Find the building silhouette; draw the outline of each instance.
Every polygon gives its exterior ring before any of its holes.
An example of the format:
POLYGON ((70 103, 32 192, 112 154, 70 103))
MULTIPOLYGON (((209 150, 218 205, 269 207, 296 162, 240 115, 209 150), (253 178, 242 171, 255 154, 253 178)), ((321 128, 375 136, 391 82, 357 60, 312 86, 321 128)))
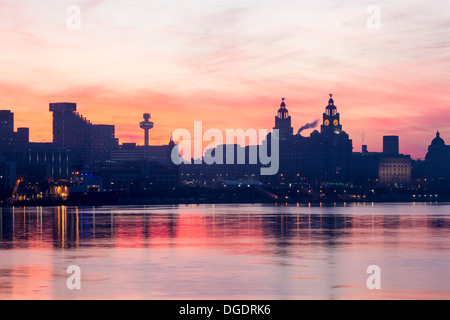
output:
POLYGON ((352 178, 351 174, 352 158, 353 144, 347 133, 343 131, 339 113, 338 112, 331 94, 324 114, 323 115, 323 122, 321 129, 320 143, 322 147, 322 154, 319 156, 324 160, 324 164, 322 167, 324 173, 322 181, 327 182, 331 182, 350 183, 352 178))
POLYGON ((275 125, 274 129, 278 129, 279 131, 279 136, 280 140, 285 140, 289 138, 293 133, 293 129, 291 125, 291 117, 289 114, 288 110, 286 109, 285 98, 282 98, 282 102, 275 118, 275 125))
POLYGON ((115 125, 93 124, 77 112, 76 103, 51 103, 49 108, 53 115, 53 143, 41 143, 29 142, 29 128, 19 128, 14 133, 14 114, 8 110, 0 110, 0 202, 11 197, 11 191, 15 190, 17 198, 31 200, 46 197, 58 198, 67 194, 59 194, 56 190, 70 190, 72 195, 112 190, 118 190, 141 195, 146 190, 171 190, 178 185, 178 167, 173 165, 170 160, 170 154, 175 145, 172 138, 168 145, 158 146, 137 146, 133 144, 118 145, 118 141, 115 137, 115 125))
POLYGON ((294 135, 290 123, 291 121, 284 99, 276 117, 274 129, 278 129, 280 133, 280 169, 278 174, 274 177, 268 177, 266 182, 272 184, 277 184, 281 186, 300 185, 319 186, 324 183, 349 183, 351 179, 352 145, 352 141, 343 129, 340 121, 340 117, 331 94, 322 117, 322 124, 319 131, 315 130, 307 137, 302 136, 300 131, 294 135))
POLYGON ((334 101, 332 97, 332 94, 330 94, 330 98, 326 107, 325 113, 323 115, 323 123, 321 126, 321 132, 324 134, 332 135, 333 134, 339 135, 342 131, 342 126, 340 122, 340 115, 337 111, 337 107, 334 105, 334 101))
POLYGON ((16 181, 17 175, 17 166, 16 162, 13 161, 9 161, 4 157, 0 155, 0 196, 2 190, 7 190, 12 189, 16 181))
POLYGON ((0 110, 0 150, 3 150, 3 152, 9 152, 11 147, 23 145, 29 142, 29 128, 18 128, 16 133, 14 130, 14 114, 9 110, 0 110))
POLYGON ((399 188, 407 188, 411 186, 411 159, 409 155, 399 155, 401 154, 395 156, 387 154, 383 154, 379 159, 378 164, 378 176, 379 181, 378 186, 382 187, 399 188))
POLYGON ((144 144, 147 148, 149 145, 149 130, 150 130, 154 127, 154 123, 148 120, 152 117, 151 116, 148 112, 143 115, 144 121, 140 123, 140 128, 144 130, 144 144))
POLYGON ((260 170, 261 166, 258 162, 250 163, 250 152, 259 152, 259 146, 253 146, 255 150, 250 150, 252 146, 242 146, 238 144, 221 144, 214 148, 205 150, 205 155, 201 160, 202 164, 195 165, 193 158, 189 164, 180 164, 180 179, 184 185, 199 186, 209 186, 216 187, 222 185, 228 185, 234 181, 247 181, 246 186, 251 181, 255 182, 260 180, 260 170), (218 162, 211 164, 207 164, 213 157, 218 162), (227 152, 232 151, 232 156, 227 152), (243 155, 242 159, 239 155, 243 155))
POLYGON ((139 146, 135 143, 124 143, 120 145, 116 148, 112 150, 111 155, 111 162, 141 161, 143 160, 151 162, 163 164, 168 165, 172 165, 171 154, 172 150, 175 146, 172 137, 167 145, 149 146, 139 146))
POLYGON ((14 130, 14 113, 8 110, 0 110, 0 129, 1 133, 0 152, 0 190, 12 189, 18 180, 22 180, 23 184, 27 186, 31 193, 35 192, 44 181, 53 180, 69 179, 71 172, 71 165, 68 150, 63 147, 57 147, 52 143, 35 143, 29 142, 29 128, 18 128, 16 132, 14 130))
MULTIPOLYGON (((308 137, 301 134, 303 128, 312 128, 317 122, 303 126, 295 135, 291 123, 291 119, 284 97, 277 112, 274 129, 279 130, 279 172, 273 176, 260 176, 259 171, 261 164, 251 165, 248 158, 249 146, 234 145, 235 150, 244 149, 246 156, 245 164, 236 164, 236 158, 233 165, 221 164, 206 165, 208 164, 182 166, 181 173, 181 180, 188 184, 212 185, 229 181, 259 181, 269 186, 283 188, 322 188, 328 186, 358 186, 366 188, 409 188, 412 184, 412 161, 410 155, 399 154, 399 136, 383 136, 383 152, 369 152, 368 147, 364 144, 362 152, 353 152, 353 144, 349 136, 343 129, 341 117, 331 93, 322 118, 320 130, 313 130, 308 137)), ((226 158, 226 146, 221 145, 210 151, 205 151, 213 154, 218 151, 226 158)), ((270 138, 270 132, 265 141, 268 145, 271 153, 270 138)))
POLYGON ((65 103, 50 103, 50 112, 53 112, 53 143, 58 146, 64 147, 69 149, 72 157, 78 161, 88 165, 98 162, 104 162, 110 160, 111 156, 111 151, 118 145, 118 141, 115 137, 115 129, 114 125, 97 125, 93 124, 76 111, 77 107, 76 103, 65 103))
MULTIPOLYGON (((379 190, 396 193, 414 192, 419 197, 417 190, 423 190, 423 196, 432 190, 435 198, 443 187, 450 196, 450 146, 446 145, 438 130, 428 149, 425 160, 412 160, 410 156, 399 153, 400 136, 383 136, 383 152, 370 152, 367 145, 362 145, 362 152, 353 152, 353 142, 344 130, 339 112, 331 93, 320 120, 305 124, 298 131, 294 131, 285 98, 283 98, 275 116, 274 127, 279 133, 279 170, 275 175, 267 176, 261 174, 262 163, 253 159, 254 152, 259 153, 261 145, 221 145, 206 151, 204 157, 188 164, 174 165, 170 156, 178 149, 172 138, 167 145, 149 145, 148 131, 153 125, 148 114, 144 114, 144 122, 140 124, 145 133, 143 146, 132 143, 119 144, 115 137, 115 125, 93 124, 77 112, 77 103, 50 103, 49 109, 53 114, 53 143, 29 142, 29 128, 14 128, 14 113, 9 110, 0 110, 0 201, 7 199, 20 181, 19 194, 26 199, 36 199, 40 196, 59 197, 57 190, 69 190, 71 194, 83 195, 98 192, 123 192, 130 197, 162 197, 178 188, 203 187, 213 190, 227 187, 234 198, 234 191, 229 189, 245 187, 252 194, 251 187, 255 187, 255 193, 271 190, 266 194, 275 199, 278 191, 289 198, 292 192, 311 194, 316 199, 339 199, 331 193, 342 192, 340 200, 348 190, 360 192, 352 194, 354 199, 379 190), (306 128, 314 130, 307 136, 302 134, 306 128), (211 159, 223 160, 210 165, 211 159)), ((269 155, 275 151, 271 145, 272 132, 262 142, 268 146, 269 155)))
POLYGON ((0 145, 2 148, 7 147, 13 146, 14 121, 14 115, 11 111, 7 110, 1 110, 0 113, 0 145))
POLYGON ((383 139, 383 153, 386 155, 395 155, 395 156, 399 154, 399 137, 397 136, 384 136, 383 139))
MULTIPOLYGON (((279 130, 279 172, 273 176, 260 176, 261 163, 252 164, 249 157, 251 146, 233 145, 234 151, 234 164, 225 164, 227 145, 220 145, 211 150, 206 150, 205 154, 214 154, 219 151, 223 156, 222 164, 207 165, 203 161, 201 165, 182 165, 181 174, 181 179, 185 184, 204 185, 210 185, 232 181, 259 181, 267 185, 275 187, 317 187, 325 183, 351 183, 352 173, 351 167, 352 161, 352 141, 342 128, 340 117, 331 95, 323 115, 321 132, 315 130, 307 137, 301 135, 301 130, 295 134, 291 124, 291 119, 284 97, 276 114, 274 129, 279 130), (240 149, 245 155, 245 164, 238 164, 236 157, 240 149)), ((268 146, 269 154, 273 151, 270 142, 272 133, 269 133, 264 142, 268 146)), ((253 151, 257 152, 261 146, 257 146, 253 151)), ((312 127, 311 123, 303 127, 312 127)))
POLYGON ((353 152, 353 183, 368 188, 374 188, 378 187, 389 188, 407 188, 411 186, 412 182, 412 161, 410 155, 404 155, 399 153, 399 136, 383 136, 383 152, 369 152, 367 145, 363 145, 361 153, 353 152))
POLYGON ((436 136, 432 141, 428 148, 428 151, 425 158, 426 176, 428 179, 437 182, 441 181, 447 184, 450 182, 450 146, 446 145, 444 141, 441 137, 439 131, 437 131, 436 136))

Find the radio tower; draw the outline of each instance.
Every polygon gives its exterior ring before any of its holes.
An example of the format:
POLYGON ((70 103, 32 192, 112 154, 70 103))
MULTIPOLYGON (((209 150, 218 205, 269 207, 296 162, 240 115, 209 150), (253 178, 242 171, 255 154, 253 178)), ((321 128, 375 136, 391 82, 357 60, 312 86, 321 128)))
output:
POLYGON ((149 121, 149 120, 151 117, 151 115, 147 113, 143 115, 144 121, 140 123, 140 128, 145 130, 145 146, 149 146, 149 130, 153 128, 154 124, 154 123, 149 121))

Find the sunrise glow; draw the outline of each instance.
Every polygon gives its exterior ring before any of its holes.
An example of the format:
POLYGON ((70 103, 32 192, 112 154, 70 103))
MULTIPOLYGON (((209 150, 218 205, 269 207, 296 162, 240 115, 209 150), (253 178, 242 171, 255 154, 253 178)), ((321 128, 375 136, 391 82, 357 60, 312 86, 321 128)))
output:
POLYGON ((15 127, 30 127, 31 141, 52 141, 50 102, 70 101, 78 103, 78 111, 94 123, 114 124, 120 142, 144 143, 143 133, 139 126, 143 113, 150 112, 156 125, 150 134, 150 144, 167 144, 174 129, 181 128, 192 129, 194 120, 202 120, 205 128, 271 128, 281 97, 285 97, 292 118, 294 130, 321 117, 330 92, 334 93, 336 104, 342 116, 342 126, 353 140, 354 151, 360 151, 364 140, 371 151, 381 151, 383 135, 400 135, 400 151, 422 159, 438 128, 445 141, 450 139, 448 106, 450 102, 448 93, 450 64, 448 44, 450 14, 445 2, 431 1, 424 11, 423 1, 380 1, 381 27, 377 31, 367 28, 369 1, 348 1, 344 4, 330 0, 317 2, 279 1, 151 1, 81 0, 77 1, 39 2, 17 0, 0 2, 0 35, 2 50, 0 57, 0 108, 15 112, 15 127), (81 29, 72 30, 67 27, 68 7, 74 4, 80 7, 81 29))

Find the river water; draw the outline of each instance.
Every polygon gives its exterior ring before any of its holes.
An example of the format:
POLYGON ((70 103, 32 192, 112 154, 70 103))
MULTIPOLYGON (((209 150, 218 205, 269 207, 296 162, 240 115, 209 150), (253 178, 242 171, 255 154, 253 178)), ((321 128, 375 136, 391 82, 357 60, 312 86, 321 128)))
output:
POLYGON ((90 207, 21 207, 0 209, 0 299, 450 299, 450 205, 433 203, 389 204, 356 203, 344 205, 312 206, 284 205, 201 205, 90 207), (379 284, 381 289, 369 289, 367 268, 374 265, 379 267, 370 283, 379 284), (80 267, 74 274, 67 273, 69 265, 80 267), (69 289, 67 282, 80 284, 81 289, 69 289))

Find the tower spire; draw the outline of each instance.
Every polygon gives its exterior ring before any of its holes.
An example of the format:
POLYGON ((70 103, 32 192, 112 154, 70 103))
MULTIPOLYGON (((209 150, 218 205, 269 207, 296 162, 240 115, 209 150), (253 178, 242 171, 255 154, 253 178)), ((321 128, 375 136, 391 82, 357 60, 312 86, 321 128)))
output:
POLYGON ((291 126, 291 118, 285 104, 285 99, 286 98, 282 97, 282 101, 278 110, 277 115, 275 118, 275 125, 274 129, 279 129, 280 139, 284 141, 287 137, 292 135, 293 133, 293 129, 291 126))
POLYGON ((154 123, 149 121, 149 120, 151 117, 152 116, 148 113, 146 113, 143 115, 144 121, 140 123, 140 127, 142 130, 143 128, 145 133, 144 138, 145 142, 145 146, 149 146, 149 130, 153 128, 154 124, 154 123))
POLYGON ((328 104, 325 109, 325 113, 323 115, 323 124, 321 127, 321 131, 322 133, 333 134, 340 134, 342 131, 342 127, 340 123, 340 116, 338 112, 337 113, 337 108, 334 104, 333 95, 332 93, 329 94, 330 98, 328 104))

